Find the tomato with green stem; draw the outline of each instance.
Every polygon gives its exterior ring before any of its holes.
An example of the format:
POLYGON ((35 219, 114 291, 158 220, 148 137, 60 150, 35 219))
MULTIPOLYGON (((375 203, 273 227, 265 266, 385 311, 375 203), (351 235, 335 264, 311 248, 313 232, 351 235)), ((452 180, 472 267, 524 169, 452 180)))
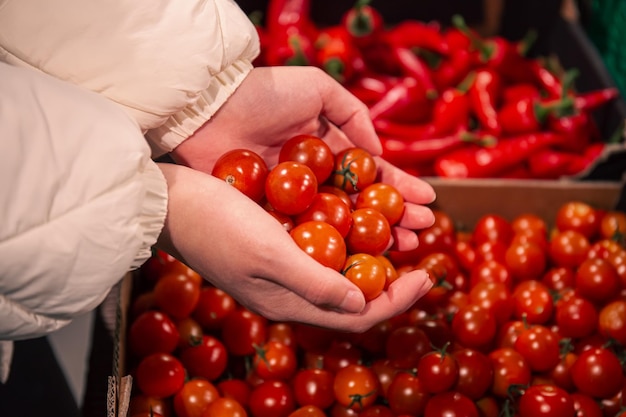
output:
POLYGON ((347 257, 342 274, 362 291, 366 301, 370 301, 379 296, 385 288, 386 280, 386 270, 382 263, 374 256, 366 253, 356 253, 347 257))
POLYGON ((453 387, 457 380, 459 375, 459 368, 454 356, 447 352, 449 343, 439 349, 431 351, 420 358, 417 368, 417 374, 424 385, 428 393, 435 394, 447 391, 453 387))
POLYGON ((252 358, 252 362, 256 373, 263 379, 289 380, 295 374, 297 367, 297 361, 296 352, 290 347, 278 341, 269 341, 261 345, 255 347, 256 351, 252 358))
POLYGON ((376 162, 372 155, 363 148, 353 147, 342 150, 335 155, 334 171, 331 177, 332 184, 350 194, 354 194, 363 190, 368 186, 375 182, 377 175, 377 167, 376 162))
POLYGON ((351 364, 340 369, 336 372, 333 387, 336 402, 343 406, 357 411, 361 411, 374 404, 378 396, 379 390, 378 378, 374 372, 369 367, 358 364, 351 364))
POLYGON ((204 335, 199 344, 185 348, 179 354, 180 359, 188 373, 192 377, 199 377, 204 378, 210 381, 215 381, 223 374, 227 367, 228 361, 228 353, 226 347, 219 338, 209 335, 204 335))
POLYGON ((488 356, 491 362, 493 369, 493 381, 491 389, 492 394, 499 398, 508 398, 511 386, 526 386, 530 384, 532 374, 529 366, 524 357, 513 348, 506 347, 502 348, 497 348, 489 352, 488 356))
POLYGON ((254 355, 256 345, 260 345, 265 342, 267 335, 267 321, 264 317, 244 308, 240 308, 232 312, 225 318, 220 336, 222 342, 230 355, 239 356, 254 355))

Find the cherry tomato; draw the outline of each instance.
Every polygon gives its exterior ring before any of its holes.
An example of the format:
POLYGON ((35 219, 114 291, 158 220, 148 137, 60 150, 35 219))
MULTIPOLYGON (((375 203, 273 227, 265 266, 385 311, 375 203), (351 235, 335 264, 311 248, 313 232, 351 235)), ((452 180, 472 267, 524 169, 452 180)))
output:
POLYGON ((244 379, 230 378, 225 379, 221 379, 216 386, 220 394, 220 397, 231 398, 237 401, 244 408, 248 406, 250 393, 251 393, 251 387, 244 379))
POLYGON ((341 369, 349 365, 361 363, 363 358, 363 353, 360 348, 350 341, 348 340, 343 340, 339 339, 332 342, 323 355, 323 368, 329 370, 334 373, 338 372, 341 369))
POLYGON ((570 395, 574 403, 574 407, 576 411, 575 417, 603 417, 604 415, 601 407, 595 399, 587 395, 580 393, 576 392, 572 392, 570 395))
POLYGON ((180 319, 190 316, 199 301, 201 288, 198 282, 193 278, 187 275, 178 273, 171 273, 163 276, 158 280, 154 287, 154 301, 157 307, 175 319, 180 319))
POLYGON ((547 322, 552 316, 554 308, 552 296, 548 288, 539 281, 533 280, 527 280, 517 284, 513 290, 512 295, 512 299, 514 307, 513 316, 518 319, 524 319, 527 323, 534 324, 542 324, 547 322))
POLYGON ((273 380, 268 380, 261 383, 252 389, 249 400, 249 407, 252 417, 286 417, 297 408, 296 406, 292 389, 285 381, 273 380))
POLYGON ((478 411, 473 401, 467 397, 460 393, 452 391, 449 391, 437 394, 430 398, 424 410, 424 417, 439 417, 443 416, 450 417, 479 417, 478 411))
POLYGON ((589 240, 580 232, 573 230, 563 230, 565 231, 556 232, 552 237, 550 241, 549 254, 551 261, 557 266, 576 268, 586 259, 590 246, 589 240))
POLYGON ((159 352, 164 353, 172 353, 178 345, 179 339, 179 334, 178 329, 169 316, 159 311, 146 311, 137 317, 130 325, 128 337, 128 347, 133 354, 140 358, 159 352))
POLYGON ((382 264, 385 271, 385 283, 384 290, 388 289, 391 284, 400 277, 397 270, 393 264, 387 256, 383 255, 378 255, 374 257, 382 264))
POLYGON ((326 417, 326 415, 322 409, 313 405, 306 405, 298 408, 291 413, 290 413, 288 417, 326 417))
POLYGON ((541 278, 541 282, 545 285, 551 290, 558 292, 562 291, 569 288, 573 288, 575 284, 575 277, 573 268, 559 267, 551 267, 545 272, 541 278))
POLYGON ((412 325, 396 327, 389 335, 386 341, 385 350, 385 355, 396 368, 401 369, 411 369, 417 366, 420 358, 430 350, 430 341, 424 330, 412 325))
POLYGON ((345 238, 346 245, 348 252, 353 254, 360 253, 366 253, 375 256, 382 254, 389 245, 391 238, 391 228, 388 221, 382 213, 372 208, 355 209, 351 214, 352 218, 352 226, 345 238))
POLYGON ((511 318, 513 311, 513 305, 511 301, 511 293, 504 282, 488 282, 484 281, 478 283, 471 288, 469 292, 469 299, 470 303, 481 306, 491 312, 495 319, 497 324, 500 325, 507 321, 511 318))
POLYGON ((365 253, 358 253, 349 256, 346 260, 343 270, 343 275, 358 287, 363 293, 366 301, 372 300, 381 294, 386 284, 386 269, 376 257, 365 253))
POLYGON ((344 238, 348 233, 352 225, 351 209, 340 197, 334 194, 323 192, 319 192, 314 197, 309 207, 304 211, 295 217, 295 225, 301 224, 308 221, 323 221, 328 223, 335 227, 344 238))
POLYGON ((544 219, 533 213, 522 213, 514 218, 511 222, 511 227, 515 233, 524 233, 530 229, 535 234, 547 236, 548 227, 544 219))
POLYGON ((288 215, 295 215, 300 213, 307 209, 312 202, 314 197, 317 192, 318 183, 314 173, 308 166, 292 161, 286 161, 280 163, 271 169, 267 176, 265 186, 265 195, 271 207, 278 211, 288 215))
POLYGON ((392 226, 399 222, 404 212, 404 198, 396 188, 389 184, 377 182, 370 185, 358 193, 355 204, 355 208, 372 208, 381 212, 392 226))
POLYGON ((201 289, 199 299, 197 304, 191 316, 205 329, 210 330, 216 330, 220 329, 225 317, 237 308, 237 303, 234 298, 222 290, 211 285, 207 285, 201 289))
POLYGON ((378 396, 379 387, 377 375, 369 368, 363 365, 356 364, 352 364, 337 370, 333 384, 333 390, 335 394, 335 400, 342 406, 358 411, 360 411, 374 404, 378 396))
POLYGON ((626 346, 626 301, 621 299, 607 303, 601 308, 598 317, 598 329, 601 334, 608 339, 613 339, 622 346, 626 346))
POLYGON ((395 417, 395 415, 390 408, 384 405, 380 404, 374 404, 358 414, 358 417, 395 417))
POLYGON ((225 319, 223 325, 221 335, 221 341, 225 346, 229 354, 237 356, 251 355, 255 353, 254 345, 259 345, 265 342, 267 335, 267 320, 263 317, 246 309, 241 308, 230 313, 225 319))
POLYGON ((351 197, 347 192, 342 189, 331 184, 326 183, 318 186, 318 193, 327 193, 332 194, 337 196, 352 210, 354 207, 354 203, 351 197))
POLYGON ((341 151, 335 155, 334 173, 331 175, 333 185, 344 190, 349 194, 353 194, 359 192, 375 182, 377 174, 377 168, 375 160, 370 153, 361 148, 349 148, 341 151))
POLYGON ((171 417, 174 415, 173 407, 169 398, 159 398, 147 396, 139 392, 135 392, 131 395, 128 414, 132 417, 135 416, 145 416, 149 417, 149 413, 152 411, 156 416, 171 417))
POLYGON ((551 370, 559 363, 560 355, 560 347, 559 343, 560 337, 547 327, 540 325, 532 325, 519 334, 514 344, 514 348, 524 357, 532 372, 545 372, 551 370))
POLYGON ((512 320, 504 323, 498 328, 496 339, 496 346, 501 348, 504 347, 508 347, 513 348, 516 340, 520 333, 526 330, 528 324, 523 320, 512 320))
POLYGON ((201 377, 211 381, 215 381, 223 374, 226 369, 228 361, 228 354, 225 346, 220 339, 210 335, 203 335, 201 342, 197 345, 191 346, 184 349, 180 352, 180 359, 190 376, 195 377, 201 377))
POLYGON ((253 357, 253 365, 256 372, 261 379, 269 379, 288 380, 294 375, 297 368, 297 363, 296 352, 290 347, 278 341, 269 341, 261 345, 256 347, 256 351, 253 357))
POLYGON ((149 282, 155 282, 162 276, 169 273, 175 273, 175 272, 192 275, 197 273, 189 268, 189 267, 171 255, 161 250, 156 250, 153 255, 141 266, 141 277, 146 279, 149 282))
POLYGON ((574 403, 568 392, 554 385, 534 385, 527 388, 519 399, 518 408, 519 417, 538 417, 542 416, 559 417, 569 417, 573 416, 575 412, 574 403))
POLYGON ((338 230, 330 224, 323 221, 308 221, 298 225, 291 230, 290 235, 297 245, 306 253, 321 264, 337 271, 341 271, 345 264, 347 253, 346 244, 344 238, 338 230))
POLYGON ((498 241, 508 246, 513 236, 513 229, 510 222, 500 215, 494 214, 487 214, 480 217, 475 224, 472 234, 472 239, 476 245, 486 242, 498 241))
POLYGON ((514 279, 518 281, 532 279, 540 279, 545 271, 547 264, 547 256, 543 249, 538 245, 532 242, 514 241, 509 246, 505 254, 505 262, 514 279))
POLYGON ((471 399, 476 400, 482 398, 488 391, 491 386, 493 379, 493 368, 490 360, 485 354, 473 349, 463 348, 452 353, 458 367, 458 377, 453 390, 459 392, 471 399))
POLYGON ((488 260, 476 264, 474 268, 470 272, 470 282, 469 284, 470 288, 474 287, 480 282, 496 282, 504 284, 511 291, 513 287, 513 278, 508 268, 502 263, 495 260, 488 260))
POLYGON ((446 352, 446 345, 440 350, 435 350, 428 353, 421 357, 418 363, 417 372, 420 379, 423 383, 427 392, 433 394, 444 392, 449 390, 456 382, 459 375, 459 369, 455 358, 446 352))
POLYGON ((590 205, 580 201, 571 201, 562 205, 556 212, 555 223, 559 231, 572 230, 577 231, 588 239, 593 239, 597 235, 600 226, 601 218, 597 210, 590 205))
POLYGON ((240 191, 253 200, 258 203, 263 199, 265 191, 265 183, 269 170, 265 161, 256 153, 250 150, 244 149, 235 149, 227 152, 218 158, 212 170, 211 174, 216 177, 222 179, 240 191))
POLYGON ((173 398, 173 406, 176 413, 177 417, 202 417, 204 411, 208 406, 212 402, 219 398, 219 393, 216 387, 210 382, 204 379, 191 379, 184 384, 181 390, 176 393, 173 398))
POLYGON ((485 348, 494 340, 497 329, 497 323, 495 318, 490 311, 476 304, 469 304, 460 308, 453 318, 451 325, 456 341, 463 346, 469 348, 474 348, 480 350, 485 348))
POLYGON ((571 367, 578 356, 572 352, 568 352, 561 355, 559 362, 549 373, 549 377, 554 383, 556 385, 568 391, 569 392, 573 392, 575 389, 571 376, 571 367))
POLYGON ((614 267, 606 260, 595 258, 591 258, 583 261, 576 270, 575 277, 575 283, 576 291, 583 297, 598 304, 604 304, 614 297, 621 289, 621 284, 620 279, 614 267))
POLYGON ((563 337, 579 339, 592 335, 597 330, 598 317, 598 313, 595 306, 588 300, 578 295, 574 295, 560 300, 556 303, 554 319, 560 334, 563 337))
POLYGON ((522 355, 513 348, 504 347, 495 349, 488 354, 494 373, 493 383, 490 391, 497 397, 502 398, 507 398, 510 394, 509 390, 512 385, 519 385, 524 386, 530 383, 532 374, 530 368, 522 355))
POLYGON ((201 325, 195 320, 191 317, 187 317, 176 321, 175 325, 179 333, 178 349, 183 349, 187 347, 195 345, 201 342, 204 332, 201 325))
POLYGON ((312 170, 316 177, 318 184, 324 183, 330 176, 334 167, 334 156, 329 146, 320 138, 316 136, 301 134, 293 137, 286 141, 282 146, 279 153, 279 162, 294 161, 307 166, 312 170))
POLYGON ((135 376, 137 386, 142 393, 151 397, 164 398, 172 396, 183 387, 185 380, 185 370, 182 363, 175 356, 165 353, 155 353, 142 358, 137 367, 135 376))
POLYGON ((607 212, 602 216, 600 224, 600 236, 605 239, 623 239, 626 234, 626 213, 619 211, 614 211, 612 210, 607 212))
POLYGON ((321 368, 310 368, 306 369, 301 369, 297 371, 293 379, 292 384, 296 403, 301 406, 311 405, 316 406, 322 409, 327 409, 333 404, 334 400, 333 382, 334 378, 334 374, 329 370, 321 368))
POLYGON ((248 415, 244 407, 235 400, 231 398, 226 398, 222 397, 217 399, 209 404, 203 413, 202 417, 211 417, 215 416, 226 417, 247 417, 248 415))
POLYGON ((404 371, 398 371, 395 375, 390 383, 385 397, 390 408, 394 415, 413 415, 417 416, 422 415, 426 407, 427 402, 431 396, 426 389, 425 383, 413 373, 404 371))
POLYGON ((587 349, 581 352, 571 368, 571 373, 574 384, 579 391, 598 399, 606 399, 611 397, 620 391, 623 385, 624 377, 621 364, 616 354, 607 348, 599 347, 587 349))

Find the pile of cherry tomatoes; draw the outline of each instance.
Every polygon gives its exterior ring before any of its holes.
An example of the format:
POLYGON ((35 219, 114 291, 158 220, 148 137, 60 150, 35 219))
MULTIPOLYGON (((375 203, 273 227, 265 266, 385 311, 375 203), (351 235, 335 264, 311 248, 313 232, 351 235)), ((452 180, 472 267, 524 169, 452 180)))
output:
MULTIPOLYGON (((532 212, 510 219, 488 212, 469 230, 458 230, 453 219, 442 211, 435 211, 435 225, 417 232, 421 246, 410 252, 388 251, 387 243, 366 248, 364 242, 375 242, 374 235, 352 241, 350 235, 360 222, 354 213, 364 209, 384 214, 375 223, 391 226, 403 203, 396 190, 384 188, 369 195, 366 190, 378 183, 368 153, 356 148, 329 157, 323 176, 309 165, 299 145, 281 155, 279 164, 271 169, 257 161, 252 152, 239 152, 237 163, 257 168, 241 177, 232 170, 222 177, 219 168, 229 164, 219 161, 213 174, 233 184, 275 215, 298 242, 296 229, 308 223, 333 225, 334 236, 299 243, 311 256, 349 277, 348 272, 365 263, 362 258, 350 264, 350 256, 363 253, 378 260, 384 272, 370 298, 396 277, 417 268, 427 270, 435 286, 407 312, 384 321, 362 334, 350 334, 294 323, 269 321, 238 304, 231 296, 208 283, 189 267, 159 251, 139 270, 130 307, 127 341, 128 370, 134 378, 129 416, 180 417, 355 417, 437 417, 444 416, 493 417, 500 416, 603 417, 626 416, 622 403, 626 390, 623 364, 626 341, 626 251, 624 244, 626 213, 600 210, 578 200, 561 205, 551 226, 532 212), (295 186, 302 194, 285 197, 295 186), (360 197, 367 201, 358 209, 360 197)), ((312 138, 299 137, 290 144, 296 145, 312 138)))

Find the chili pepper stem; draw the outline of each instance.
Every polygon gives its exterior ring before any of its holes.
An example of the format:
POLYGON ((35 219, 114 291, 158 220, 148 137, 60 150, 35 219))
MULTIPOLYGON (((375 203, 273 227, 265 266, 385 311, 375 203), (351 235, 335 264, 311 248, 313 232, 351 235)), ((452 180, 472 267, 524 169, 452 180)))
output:
POLYGON ((473 46, 480 51, 481 56, 485 59, 487 59, 493 55, 494 51, 494 47, 493 43, 488 42, 482 39, 472 32, 461 15, 455 14, 452 18, 453 25, 469 38, 473 46))

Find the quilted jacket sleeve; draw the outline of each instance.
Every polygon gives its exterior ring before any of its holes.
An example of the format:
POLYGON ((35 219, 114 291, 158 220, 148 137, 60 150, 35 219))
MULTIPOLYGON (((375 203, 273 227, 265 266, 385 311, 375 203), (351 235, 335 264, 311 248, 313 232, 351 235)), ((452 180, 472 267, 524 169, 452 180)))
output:
POLYGON ((15 65, 33 67, 61 79, 102 94, 122 106, 137 122, 150 141, 154 157, 173 149, 209 119, 240 84, 252 68, 252 61, 260 51, 256 29, 233 0, 188 0, 182 1, 160 0, 145 1, 125 0, 0 0, 0 59, 15 65))
POLYGON ((95 308, 128 270, 138 266, 150 255, 150 250, 163 226, 167 208, 167 189, 164 177, 150 157, 150 149, 136 122, 112 102, 92 92, 33 70, 0 63, 0 139, 3 161, 0 165, 0 211, 2 218, 0 225, 0 340, 12 340, 39 336, 53 331, 68 323, 72 318, 95 308))

